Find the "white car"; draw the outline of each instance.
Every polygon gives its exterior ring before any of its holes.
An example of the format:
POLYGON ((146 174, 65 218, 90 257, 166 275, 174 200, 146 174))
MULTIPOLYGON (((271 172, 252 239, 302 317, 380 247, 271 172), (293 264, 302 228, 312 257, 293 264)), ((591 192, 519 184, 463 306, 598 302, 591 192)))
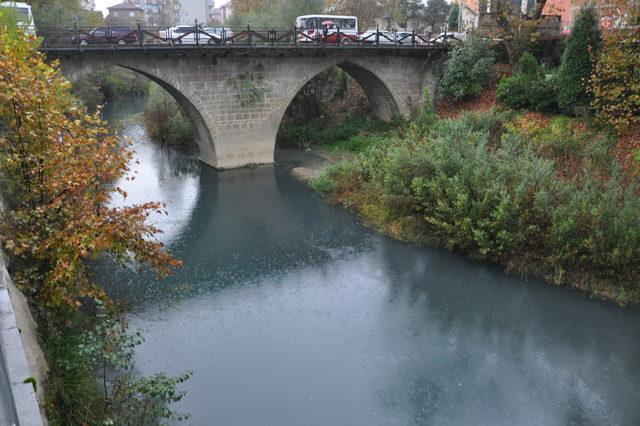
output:
POLYGON ((219 43, 223 40, 216 35, 208 32, 201 28, 196 29, 194 26, 183 25, 181 26, 172 27, 164 31, 160 31, 160 36, 168 42, 176 44, 210 44, 219 43))
MULTIPOLYGON (((380 30, 378 33, 378 44, 395 44, 395 34, 389 31, 384 30, 380 30)), ((376 44, 376 30, 368 30, 358 35, 361 44, 376 44)))
POLYGON ((467 38, 467 33, 463 32, 449 32, 445 33, 441 33, 436 36, 433 36, 434 41, 438 43, 450 42, 459 41, 465 41, 467 38))

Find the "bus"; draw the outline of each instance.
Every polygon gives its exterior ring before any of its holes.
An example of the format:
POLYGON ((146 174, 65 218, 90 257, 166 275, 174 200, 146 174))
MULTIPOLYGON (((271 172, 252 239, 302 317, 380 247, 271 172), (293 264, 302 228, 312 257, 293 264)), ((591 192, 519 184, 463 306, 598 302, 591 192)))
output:
POLYGON ((295 25, 300 32, 298 36, 298 42, 306 43, 321 42, 347 45, 357 41, 358 33, 358 21, 356 16, 330 15, 305 15, 297 17, 295 25))
POLYGON ((15 2, 7 1, 0 3, 0 8, 8 9, 12 9, 15 15, 16 22, 18 26, 24 30, 26 34, 36 35, 36 30, 31 9, 31 6, 26 3, 20 2, 15 2))

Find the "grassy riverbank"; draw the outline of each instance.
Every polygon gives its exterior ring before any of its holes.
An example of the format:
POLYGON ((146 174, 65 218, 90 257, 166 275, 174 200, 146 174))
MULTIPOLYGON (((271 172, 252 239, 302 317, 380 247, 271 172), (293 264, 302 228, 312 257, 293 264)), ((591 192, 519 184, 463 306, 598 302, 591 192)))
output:
POLYGON ((581 289, 593 296, 626 304, 639 304, 640 290, 637 281, 640 271, 640 184, 637 178, 637 162, 621 164, 616 153, 617 135, 587 121, 560 116, 550 117, 537 114, 490 111, 481 113, 468 113, 458 118, 438 119, 427 113, 420 119, 391 131, 369 136, 367 147, 352 160, 338 162, 328 167, 311 185, 326 194, 329 200, 355 210, 372 226, 386 234, 412 243, 438 246, 466 254, 476 259, 499 263, 509 271, 541 277, 551 282, 581 289))

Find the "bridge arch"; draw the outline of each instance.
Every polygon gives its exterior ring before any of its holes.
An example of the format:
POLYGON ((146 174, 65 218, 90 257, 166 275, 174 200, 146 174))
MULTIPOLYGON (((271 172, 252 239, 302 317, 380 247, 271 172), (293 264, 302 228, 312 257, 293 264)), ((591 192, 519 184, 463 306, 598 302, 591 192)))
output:
POLYGON ((188 118, 195 135, 196 142, 200 152, 200 156, 211 159, 216 159, 216 150, 210 130, 201 112, 202 108, 198 108, 186 95, 164 79, 143 70, 129 66, 117 64, 117 66, 130 70, 146 77, 157 84, 170 94, 174 98, 188 118))
POLYGON ((291 86, 279 108, 274 113, 274 120, 276 125, 272 126, 273 132, 272 138, 274 149, 278 131, 287 110, 295 97, 306 84, 322 73, 334 67, 340 68, 356 81, 365 94, 376 117, 382 121, 390 121, 396 116, 403 115, 397 100, 385 79, 365 64, 358 63, 355 61, 336 60, 338 61, 321 62, 319 66, 313 66, 305 73, 291 86))

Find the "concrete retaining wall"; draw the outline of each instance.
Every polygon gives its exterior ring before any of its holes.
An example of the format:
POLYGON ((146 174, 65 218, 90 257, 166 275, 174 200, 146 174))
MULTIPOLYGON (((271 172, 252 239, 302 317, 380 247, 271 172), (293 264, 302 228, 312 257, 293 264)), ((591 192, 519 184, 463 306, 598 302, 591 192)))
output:
MULTIPOLYGON (((38 402, 44 402, 43 384, 46 378, 47 367, 43 352, 37 342, 36 329, 36 324, 29 310, 25 297, 14 285, 7 270, 3 253, 0 250, 0 360, 6 373, 7 385, 0 388, 9 390, 9 395, 0 395, 0 399, 9 397, 10 401, 6 405, 12 413, 6 418, 0 418, 1 425, 40 426, 46 424, 38 402), (35 378, 38 390, 38 398, 31 383, 25 383, 25 379, 35 378)), ((2 210, 2 200, 0 200, 0 213, 2 210)))

